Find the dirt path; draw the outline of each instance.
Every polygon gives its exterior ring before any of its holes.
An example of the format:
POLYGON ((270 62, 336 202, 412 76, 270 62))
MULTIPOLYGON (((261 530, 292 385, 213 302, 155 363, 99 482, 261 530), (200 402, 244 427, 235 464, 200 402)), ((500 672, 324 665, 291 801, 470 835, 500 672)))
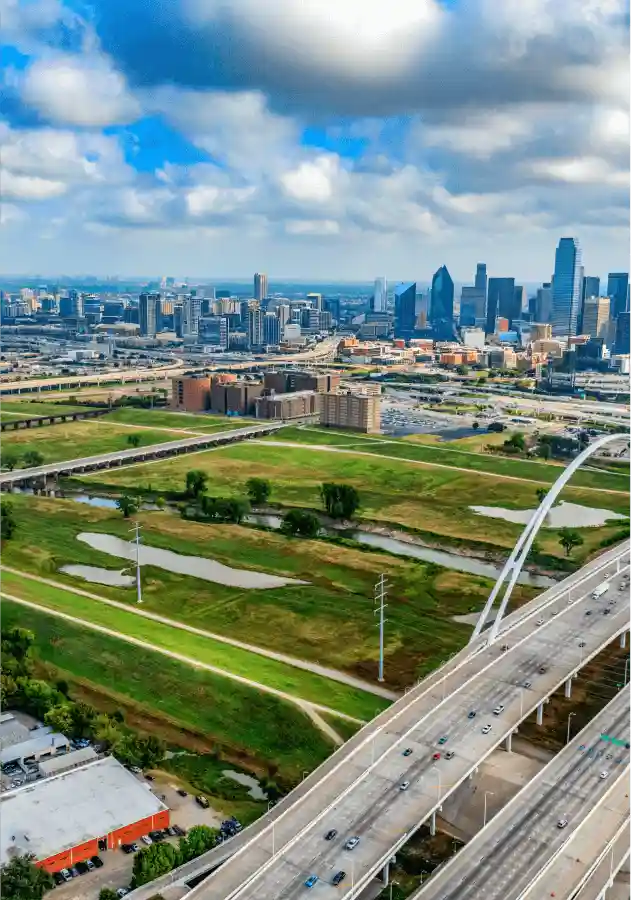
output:
POLYGON ((395 692, 331 668, 270 650, 189 625, 160 615, 77 588, 59 582, 6 566, 0 566, 1 569, 24 578, 88 598, 135 615, 222 643, 283 663, 373 694, 389 700, 397 700, 399 695, 395 692))
MULTIPOLYGON (((260 439, 252 438, 250 443, 258 443, 268 446, 280 446, 297 449, 309 449, 317 451, 366 456, 374 458, 428 467, 441 468, 489 478, 520 482, 530 484, 538 484, 548 488, 551 486, 550 482, 541 482, 533 479, 513 476, 475 469, 449 465, 444 463, 438 463, 382 454, 377 454, 366 451, 348 449, 341 447, 317 444, 310 444, 276 440, 272 441, 264 441, 260 439)), ((624 492, 608 488, 597 488, 580 486, 580 490, 602 493, 626 494, 624 492)))
MULTIPOLYGON (((0 596, 19 604, 38 611, 118 639, 150 651, 161 654, 199 669, 205 670, 255 689, 275 696, 284 701, 292 703, 306 713, 308 706, 315 712, 318 711, 364 725, 364 721, 323 705, 312 703, 296 696, 217 667, 152 644, 121 632, 114 630, 24 599, 1 590, 0 596)), ((330 733, 327 729, 326 733, 330 738, 330 733)), ((312 717, 315 725, 316 720, 312 717)))
POLYGON ((341 746, 345 741, 331 725, 323 719, 321 715, 315 710, 311 704, 305 703, 303 708, 305 712, 311 719, 319 730, 328 735, 336 746, 341 746))

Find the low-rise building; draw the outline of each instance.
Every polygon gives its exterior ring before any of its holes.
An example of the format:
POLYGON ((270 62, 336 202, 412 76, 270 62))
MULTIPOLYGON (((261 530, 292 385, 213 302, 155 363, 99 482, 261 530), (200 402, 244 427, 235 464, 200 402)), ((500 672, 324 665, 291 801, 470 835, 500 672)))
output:
POLYGON ((0 752, 0 764, 3 766, 11 764, 17 764, 21 766, 29 766, 50 758, 59 753, 67 753, 70 748, 70 741, 63 735, 54 731, 50 726, 43 726, 29 732, 26 740, 6 746, 0 752))
POLYGON ((263 383, 242 380, 227 384, 222 384, 213 382, 211 386, 210 399, 211 411, 229 415, 254 415, 256 400, 263 392, 263 383))
POLYGON ((278 394, 272 394, 259 397, 256 401, 256 418, 289 420, 294 419, 303 419, 309 417, 318 417, 320 412, 320 402, 321 394, 314 391, 298 391, 278 394))

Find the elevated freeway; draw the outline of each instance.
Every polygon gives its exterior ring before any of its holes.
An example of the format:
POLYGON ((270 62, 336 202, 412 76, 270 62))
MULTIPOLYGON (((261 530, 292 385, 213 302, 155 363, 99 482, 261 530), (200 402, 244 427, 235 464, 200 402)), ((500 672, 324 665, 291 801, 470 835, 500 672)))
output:
POLYGON ((525 787, 450 861, 445 865, 419 890, 413 894, 411 900, 539 900, 543 896, 570 900, 588 880, 608 848, 629 822, 629 763, 630 693, 628 685, 525 787), (603 735, 620 741, 618 745, 604 739, 603 735))
POLYGON ((0 474, 0 491, 35 483, 46 483, 59 477, 79 474, 188 453, 216 446, 240 441, 257 436, 269 434, 285 426, 285 422, 270 420, 269 422, 254 424, 239 428, 151 445, 47 464, 41 466, 15 470, 0 474))
POLYGON ((371 723, 315 772, 297 796, 289 795, 275 815, 263 818, 251 839, 243 842, 233 856, 188 895, 191 900, 240 900, 302 898, 308 876, 318 875, 318 897, 356 897, 425 821, 434 826, 436 813, 442 804, 494 749, 506 741, 509 750, 512 735, 525 718, 535 711, 540 722, 546 699, 562 686, 570 694, 573 675, 614 638, 624 638, 629 627, 629 609, 619 588, 628 571, 629 543, 608 553, 503 622, 498 642, 488 645, 483 635, 371 723), (606 579, 610 590, 595 601, 590 594, 606 579), (342 870, 346 876, 338 888, 332 885, 333 876, 342 870), (347 839, 360 838, 353 850, 345 849, 347 839), (336 837, 328 842, 324 836, 335 829, 336 837))

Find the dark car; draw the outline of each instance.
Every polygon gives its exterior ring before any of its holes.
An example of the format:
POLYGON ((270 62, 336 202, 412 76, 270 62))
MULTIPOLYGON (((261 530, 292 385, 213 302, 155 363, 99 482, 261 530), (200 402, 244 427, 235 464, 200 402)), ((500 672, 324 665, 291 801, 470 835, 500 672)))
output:
POLYGON ((165 836, 162 831, 149 831, 149 835, 154 842, 159 842, 165 839, 165 836))
POLYGON ((154 776, 153 776, 149 774, 145 774, 145 779, 149 781, 154 781, 154 776))
POLYGON ((173 826, 168 826, 166 829, 166 833, 170 836, 176 836, 177 832, 175 830, 173 826))
POLYGON ((405 757, 406 757, 410 756, 413 752, 412 748, 407 748, 403 751, 402 755, 405 757))
POLYGON ((338 833, 336 829, 330 829, 325 835, 325 840, 329 841, 334 839, 337 835, 337 833, 338 833))
POLYGON ((178 789, 177 794, 183 797, 189 796, 188 795, 187 791, 182 789, 178 789))
POLYGON ((176 835, 181 836, 185 836, 187 831, 180 826, 176 824, 175 823, 172 827, 176 835))
POLYGON ((121 845, 121 849, 125 854, 129 854, 133 853, 133 849, 131 844, 127 843, 121 845))
POLYGON ((80 861, 76 863, 75 867, 80 875, 86 874, 88 871, 88 867, 85 862, 81 861, 80 861))
POLYGON ((538 670, 540 674, 544 674, 548 671, 547 670, 546 666, 542 665, 543 666, 540 666, 538 670))
POLYGON ((99 856, 97 855, 96 855, 90 858, 95 868, 99 868, 103 866, 103 862, 99 856))
POLYGON ((80 873, 79 873, 78 869, 74 866, 69 868, 69 872, 72 878, 78 877, 80 873))
POLYGON ((468 718, 471 719, 473 719, 476 715, 476 711, 472 710, 468 713, 468 718))
POLYGON ((52 874, 52 876, 56 886, 60 886, 58 885, 64 884, 65 880, 59 871, 52 874))
POLYGON ((338 871, 333 877, 332 881, 332 885, 337 886, 345 879, 346 875, 345 871, 338 871))

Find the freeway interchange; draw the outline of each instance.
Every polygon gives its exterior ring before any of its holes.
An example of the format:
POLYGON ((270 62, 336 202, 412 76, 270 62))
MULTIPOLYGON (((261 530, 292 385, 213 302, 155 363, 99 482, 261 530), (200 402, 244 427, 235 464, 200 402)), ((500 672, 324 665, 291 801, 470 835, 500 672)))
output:
POLYGON ((455 664, 429 678, 365 730, 366 736, 337 752, 319 780, 264 827, 227 862, 190 893, 190 900, 290 900, 304 896, 309 890, 304 883, 315 874, 314 898, 356 897, 422 823, 432 819, 446 797, 475 772, 478 765, 517 729, 518 725, 564 683, 570 691, 571 677, 609 642, 629 629, 629 611, 624 592, 618 590, 628 567, 628 543, 607 555, 607 566, 585 567, 590 574, 569 591, 563 585, 546 593, 549 599, 522 617, 492 645, 481 642, 455 664), (596 600, 591 593, 604 580, 609 580, 610 589, 596 600), (354 836, 361 838, 353 850, 345 849, 345 841, 354 836), (339 887, 332 885, 336 872, 346 873, 339 887), (325 834, 333 828, 338 832, 334 840, 325 841, 325 834), (406 790, 399 789, 403 782, 410 782, 406 790))

